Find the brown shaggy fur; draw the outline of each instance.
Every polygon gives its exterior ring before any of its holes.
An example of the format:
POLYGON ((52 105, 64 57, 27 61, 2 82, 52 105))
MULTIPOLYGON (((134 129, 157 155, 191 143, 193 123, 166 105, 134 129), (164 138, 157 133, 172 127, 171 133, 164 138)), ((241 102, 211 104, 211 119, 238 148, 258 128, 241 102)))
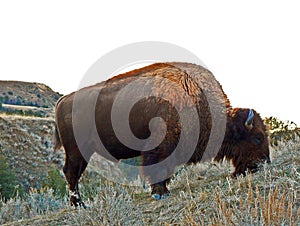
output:
MULTIPOLYGON (((169 193, 166 185, 169 179, 173 175, 175 167, 184 163, 182 159, 187 154, 186 150, 190 148, 197 127, 201 127, 197 135, 198 141, 193 154, 187 163, 195 163, 213 158, 217 161, 231 160, 236 169, 233 175, 244 174, 247 169, 254 171, 257 167, 257 163, 265 160, 269 161, 268 138, 266 128, 259 114, 254 111, 253 127, 250 131, 244 126, 249 113, 249 109, 232 108, 228 99, 221 86, 215 79, 212 73, 206 69, 198 65, 187 63, 157 63, 152 65, 116 76, 106 81, 70 94, 60 99, 56 107, 56 132, 57 144, 55 148, 64 147, 66 154, 66 162, 63 170, 70 187, 72 205, 84 205, 80 198, 78 187, 78 181, 87 164, 90 156, 95 152, 103 155, 111 160, 114 160, 100 150, 95 150, 90 129, 85 126, 93 117, 86 116, 84 109, 80 109, 82 117, 76 117, 86 138, 80 145, 89 150, 83 157, 74 136, 72 116, 74 112, 72 108, 75 95, 82 96, 81 104, 89 104, 90 97, 97 97, 94 116, 98 135, 105 147, 116 160, 142 156, 142 163, 143 173, 148 179, 152 188, 152 193, 162 196, 169 193), (149 151, 142 151, 144 147, 134 150, 121 143, 115 135, 111 120, 111 109, 119 91, 139 78, 144 78, 145 86, 127 90, 121 99, 125 106, 130 96, 144 92, 150 84, 150 95, 134 105, 130 112, 129 122, 132 132, 137 138, 144 139, 154 135, 156 139, 162 141, 157 147, 149 151), (216 148, 204 157, 204 153, 210 138, 213 123, 221 128, 222 124, 218 119, 221 114, 225 114, 226 124, 224 139, 220 149, 216 148), (173 162, 164 168, 146 170, 147 166, 160 162, 170 156, 178 144, 181 135, 185 135, 185 140, 173 162), (200 122, 188 120, 186 134, 182 134, 182 124, 179 114, 194 107, 200 122), (166 123, 167 129, 165 137, 161 137, 163 128, 158 127, 151 133, 149 129, 149 121, 155 117, 161 117, 166 123), (164 172, 166 179, 158 182, 158 176, 164 172), (217 116, 211 114, 213 111, 217 116)), ((196 115, 187 115, 191 118, 196 115)))

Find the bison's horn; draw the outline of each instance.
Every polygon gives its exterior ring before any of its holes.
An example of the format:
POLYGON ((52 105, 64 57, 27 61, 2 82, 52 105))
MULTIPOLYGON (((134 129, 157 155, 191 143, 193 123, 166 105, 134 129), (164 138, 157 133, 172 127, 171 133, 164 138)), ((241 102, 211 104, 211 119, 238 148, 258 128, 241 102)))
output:
POLYGON ((250 109, 249 112, 248 117, 245 123, 246 128, 249 130, 251 130, 253 127, 253 123, 254 113, 252 109, 250 109))

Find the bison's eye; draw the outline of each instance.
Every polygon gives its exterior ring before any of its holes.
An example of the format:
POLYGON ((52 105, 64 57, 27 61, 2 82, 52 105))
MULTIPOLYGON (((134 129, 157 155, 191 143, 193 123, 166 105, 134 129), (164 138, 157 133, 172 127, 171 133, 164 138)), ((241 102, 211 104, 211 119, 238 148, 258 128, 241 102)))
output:
POLYGON ((261 136, 255 136, 254 138, 254 142, 258 145, 260 145, 262 142, 263 141, 263 137, 261 136))

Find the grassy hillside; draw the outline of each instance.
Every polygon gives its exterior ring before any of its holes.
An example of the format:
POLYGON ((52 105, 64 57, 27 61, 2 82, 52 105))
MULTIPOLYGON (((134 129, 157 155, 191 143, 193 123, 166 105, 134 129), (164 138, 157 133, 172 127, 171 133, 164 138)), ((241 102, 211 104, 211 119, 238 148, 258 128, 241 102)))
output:
MULTIPOLYGON (((300 225, 300 145, 298 137, 291 141, 279 142, 272 150, 272 163, 268 165, 263 165, 259 172, 235 179, 229 177, 232 170, 230 163, 217 164, 209 163, 179 168, 176 175, 169 185, 172 195, 165 200, 155 201, 151 198, 148 187, 138 186, 127 186, 109 181, 100 175, 91 164, 81 181, 81 189, 84 201, 90 207, 86 209, 79 208, 75 210, 69 206, 67 194, 57 195, 54 190, 57 185, 41 187, 43 181, 52 165, 61 169, 64 154, 52 152, 53 121, 49 119, 37 118, 2 116, 0 120, 0 129, 7 132, 1 134, 0 145, 2 153, 5 155, 21 181, 32 177, 29 193, 22 197, 16 197, 5 202, 0 202, 0 224, 13 225, 150 225, 300 225)), ((98 159, 94 156, 92 163, 97 161, 107 165, 107 174, 116 172, 111 164, 98 159)), ((131 182, 135 185, 142 184, 139 180, 131 182)))
POLYGON ((25 117, 13 115, 6 115, 2 114, 0 117, 0 131, 2 131, 0 135, 0 153, 6 160, 11 169, 14 171, 21 186, 27 191, 31 188, 42 188, 41 178, 45 178, 48 170, 52 164, 59 166, 60 168, 63 164, 63 156, 62 152, 53 153, 53 133, 54 123, 53 119, 33 117, 25 117))
POLYGON ((44 84, 39 83, 35 83, 16 81, 0 81, 0 102, 5 104, 25 106, 31 106, 47 108, 53 108, 56 102, 61 96, 61 94, 54 92, 51 88, 44 84))

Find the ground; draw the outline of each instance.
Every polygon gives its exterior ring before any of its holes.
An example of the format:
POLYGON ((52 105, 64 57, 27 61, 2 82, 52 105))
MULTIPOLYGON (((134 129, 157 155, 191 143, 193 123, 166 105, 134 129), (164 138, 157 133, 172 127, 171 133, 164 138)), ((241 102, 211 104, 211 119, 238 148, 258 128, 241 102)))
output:
MULTIPOLYGON (((120 173, 120 171, 114 171, 112 165, 95 157, 82 178, 80 187, 84 201, 88 205, 87 209, 79 208, 75 209, 69 206, 67 195, 57 197, 50 188, 31 189, 28 195, 22 198, 17 197, 6 202, 0 202, 0 223, 6 225, 272 225, 300 225, 300 145, 299 140, 282 142, 272 150, 272 163, 268 165, 262 165, 259 172, 236 178, 231 177, 232 167, 230 163, 217 164, 213 162, 180 167, 169 185, 172 195, 165 200, 156 201, 151 198, 149 187, 138 179, 132 181, 133 186, 124 185, 107 180, 109 173, 120 173), (92 166, 101 160, 107 170, 104 177, 92 166)), ((19 167, 28 167, 34 179, 33 185, 38 184, 39 178, 34 172, 47 172, 47 167, 56 161, 55 166, 61 170, 63 154, 57 155, 52 152, 53 144, 50 139, 53 134, 53 119, 4 116, 2 115, 0 119, 2 131, 10 131, 1 135, 1 150, 7 154, 9 150, 21 150, 18 155, 19 167), (36 171, 31 165, 39 159, 36 171), (26 149, 22 143, 24 139, 29 141, 26 149), (32 150, 30 155, 25 153, 25 150, 32 150), (49 141, 46 148, 45 141, 49 141), (45 168, 39 168, 42 164, 45 168), (34 158, 30 162, 29 158, 34 158)), ((14 168, 18 168, 15 162, 14 168)))

